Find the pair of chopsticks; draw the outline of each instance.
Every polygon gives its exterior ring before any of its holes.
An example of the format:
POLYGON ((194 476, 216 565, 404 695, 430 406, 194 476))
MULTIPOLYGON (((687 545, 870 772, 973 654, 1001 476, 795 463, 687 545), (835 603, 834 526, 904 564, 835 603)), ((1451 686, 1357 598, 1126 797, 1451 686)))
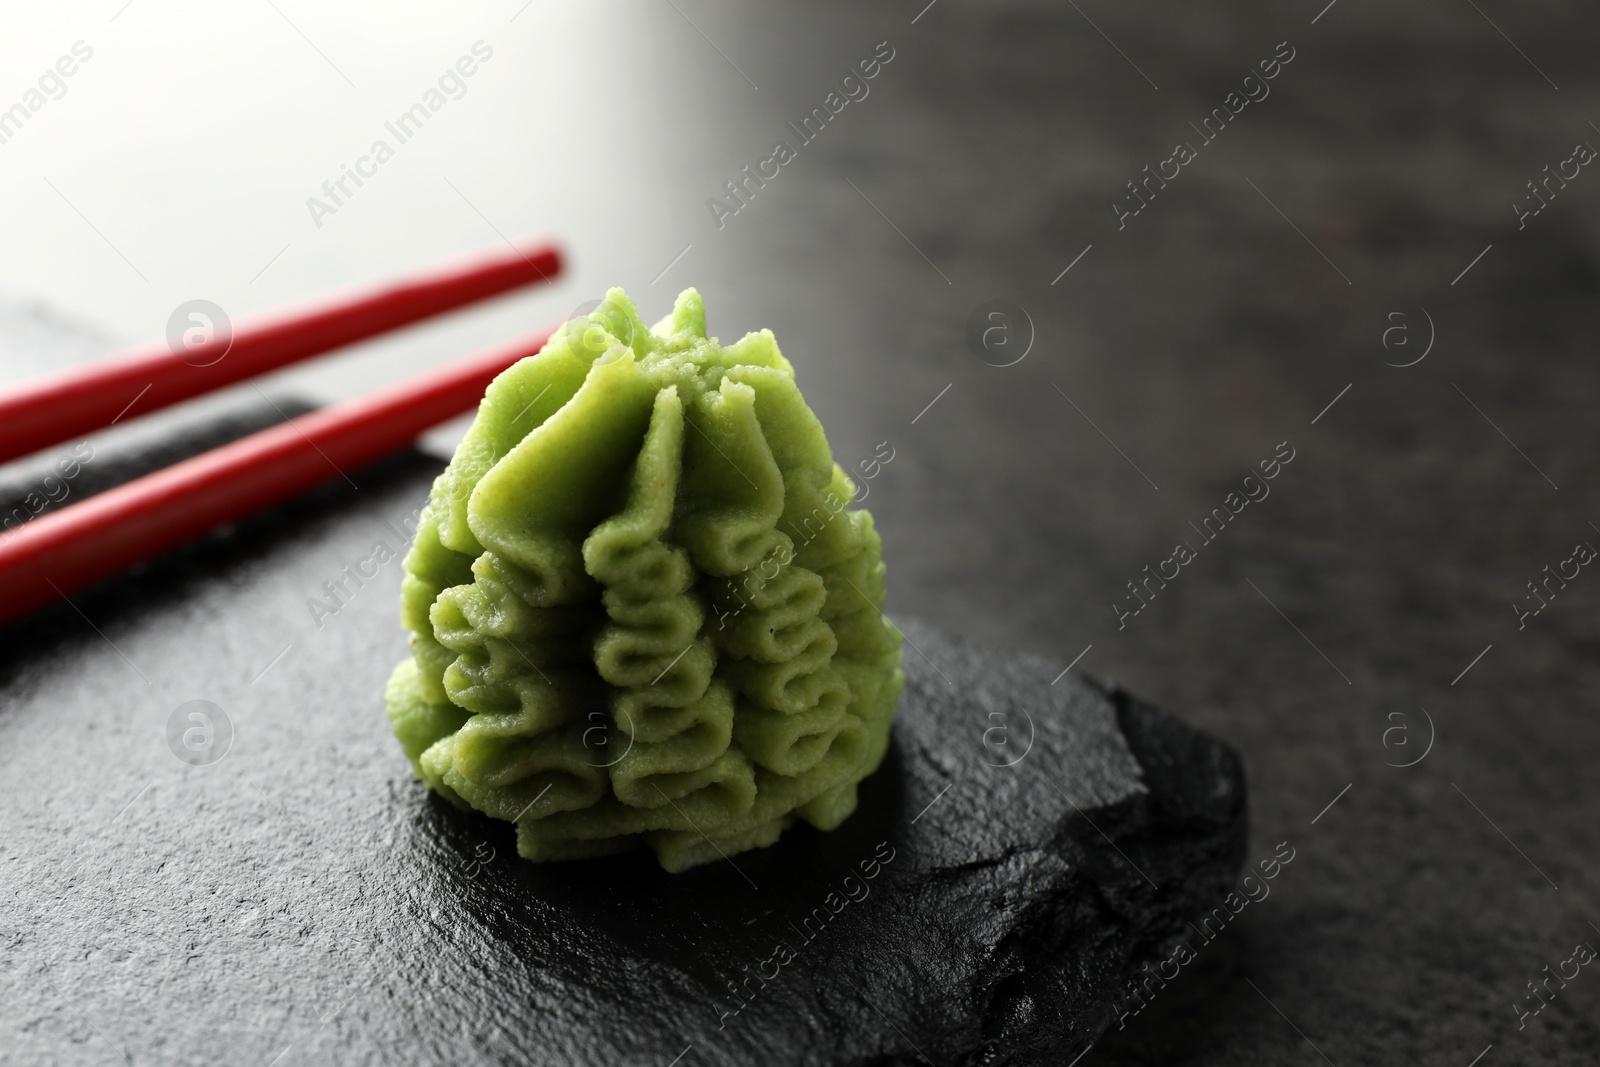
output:
MULTIPOLYGON (((384 389, 298 417, 0 532, 0 622, 9 621, 227 523, 270 506, 406 447, 423 431, 475 407, 492 378, 519 360, 540 351, 555 327, 384 389)), ((163 341, 81 367, 19 383, 0 397, 0 463, 208 392, 559 274, 563 263, 558 249, 542 246, 443 267, 415 279, 237 326, 220 358, 186 352, 183 359, 163 341)))

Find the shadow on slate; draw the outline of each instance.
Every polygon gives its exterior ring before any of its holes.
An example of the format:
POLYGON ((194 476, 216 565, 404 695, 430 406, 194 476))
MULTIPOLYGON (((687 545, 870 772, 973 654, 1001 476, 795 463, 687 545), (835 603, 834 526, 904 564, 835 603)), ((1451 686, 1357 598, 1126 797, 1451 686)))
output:
MULTIPOLYGON (((241 752, 224 778, 176 777, 162 788, 198 788, 182 816, 217 835, 205 848, 169 815, 131 813, 81 834, 46 800, 33 812, 25 789, 0 789, 22 812, 10 853, 19 927, 7 940, 16 976, 39 977, 21 997, 31 1048, 67 1064, 104 1058, 81 1021, 143 1060, 271 1059, 288 1045, 296 1062, 622 1065, 708 1064, 835 1065, 1070 1063, 1110 1024, 1133 971, 1183 938, 1187 920, 1225 896, 1243 859, 1248 817, 1242 765, 1233 750, 1137 699, 1043 660, 979 649, 923 624, 905 623, 907 684, 885 765, 862 786, 858 812, 831 834, 797 826, 776 845, 673 877, 643 854, 547 866, 518 859, 509 826, 450 808, 412 779, 382 717, 381 682, 403 650, 392 590, 372 593, 315 639, 343 669, 331 673, 287 660, 255 693, 264 706, 254 753, 241 752), (258 897, 293 917, 294 935, 240 939, 225 924, 258 897), (141 959, 123 984, 74 960, 141 959), (139 946, 181 935, 185 950, 142 961, 139 946), (63 869, 39 842, 66 839, 77 855, 63 869), (255 867, 218 860, 239 839, 255 867), (288 822, 265 825, 258 797, 288 822)), ((78 607, 136 657, 187 658, 206 617, 244 634, 261 625, 249 608, 278 588, 315 590, 329 563, 305 546, 317 541, 344 559, 370 538, 379 517, 422 501, 438 463, 413 452, 357 474, 360 493, 339 481, 75 597, 78 607)), ((5 629, 0 722, 25 752, 0 767, 15 783, 40 773, 25 751, 71 742, 81 774, 114 781, 128 743, 94 731, 112 684, 83 664, 97 646, 74 609, 62 604, 5 629)), ((258 427, 228 421, 103 475, 126 477, 258 427)))
MULTIPOLYGON (((858 811, 832 834, 793 828, 775 846, 672 876, 641 854, 575 864, 533 865, 517 859, 510 832, 493 832, 494 858, 477 871, 487 821, 459 812, 421 790, 412 843, 437 885, 404 898, 414 912, 387 947, 398 963, 424 955, 437 933, 427 921, 441 892, 485 919, 483 935, 511 948, 512 970, 493 977, 494 1001, 477 1007, 507 1024, 515 1059, 541 1064, 663 1064, 690 1045, 693 1064, 841 1065, 1069 1063, 1111 1023, 1134 970, 1185 937, 1187 921, 1225 897, 1245 856, 1247 809, 1242 765, 1232 749, 1125 693, 1070 675, 1051 685, 1062 665, 978 648, 922 623, 905 622, 907 685, 886 764, 862 786, 858 811)), ((449 1033, 459 1019, 433 1022, 449 1033)))

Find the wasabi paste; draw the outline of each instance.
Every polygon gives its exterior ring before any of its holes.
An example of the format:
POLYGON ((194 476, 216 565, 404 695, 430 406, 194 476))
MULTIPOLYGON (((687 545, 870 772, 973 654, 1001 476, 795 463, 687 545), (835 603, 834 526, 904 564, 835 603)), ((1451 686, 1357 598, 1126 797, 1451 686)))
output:
POLYGON ((901 690, 901 634, 885 619, 881 544, 868 511, 847 509, 857 490, 838 465, 770 330, 752 333, 726 348, 708 336, 700 294, 685 290, 667 319, 647 329, 623 291, 613 288, 594 313, 568 321, 539 354, 510 367, 490 385, 469 432, 434 486, 406 563, 401 610, 413 654, 396 668, 387 688, 388 719, 420 779, 451 802, 515 823, 519 854, 536 861, 589 857, 648 846, 671 872, 774 843, 797 818, 829 831, 855 810, 857 784, 881 764, 901 690))

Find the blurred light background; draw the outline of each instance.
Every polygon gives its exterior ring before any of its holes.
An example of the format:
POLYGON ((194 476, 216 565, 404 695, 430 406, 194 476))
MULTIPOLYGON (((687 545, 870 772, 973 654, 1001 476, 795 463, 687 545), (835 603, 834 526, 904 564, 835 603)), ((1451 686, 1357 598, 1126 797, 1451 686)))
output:
POLYGON ((284 376, 324 397, 348 395, 564 314, 611 283, 641 289, 683 246, 697 218, 670 196, 706 151, 694 141, 723 123, 681 123, 683 109, 714 117, 724 79, 709 63, 663 63, 691 44, 671 6, 611 8, 518 3, 318 5, 258 2, 239 6, 118 0, 7 11, 0 53, 15 97, 80 39, 94 52, 54 99, 5 145, 0 181, 13 204, 0 287, 95 323, 117 342, 160 336, 169 310, 194 296, 214 300, 237 319, 425 268, 443 258, 540 236, 556 237, 573 254, 559 287, 536 290, 284 376), (402 144, 386 129, 477 44, 490 57, 415 137, 402 144), (331 202, 321 188, 382 138, 397 153, 333 215, 314 220, 307 198, 331 202))

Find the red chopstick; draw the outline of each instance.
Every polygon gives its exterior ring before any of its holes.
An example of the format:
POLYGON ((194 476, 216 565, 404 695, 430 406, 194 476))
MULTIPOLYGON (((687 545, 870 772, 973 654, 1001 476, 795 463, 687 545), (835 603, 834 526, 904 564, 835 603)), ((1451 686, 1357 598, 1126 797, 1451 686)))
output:
POLYGON ((86 366, 75 367, 5 387, 0 398, 0 463, 110 425, 125 415, 140 415, 418 321, 534 282, 550 280, 561 272, 562 260, 558 248, 538 246, 446 265, 430 273, 296 311, 278 313, 233 328, 231 345, 210 365, 204 349, 181 360, 163 339, 86 366))
POLYGON ((391 387, 301 416, 42 516, 0 536, 0 622, 8 621, 209 531, 361 467, 410 443, 422 431, 475 406, 494 377, 521 358, 537 354, 557 327, 551 327, 509 346, 482 353, 391 387))

